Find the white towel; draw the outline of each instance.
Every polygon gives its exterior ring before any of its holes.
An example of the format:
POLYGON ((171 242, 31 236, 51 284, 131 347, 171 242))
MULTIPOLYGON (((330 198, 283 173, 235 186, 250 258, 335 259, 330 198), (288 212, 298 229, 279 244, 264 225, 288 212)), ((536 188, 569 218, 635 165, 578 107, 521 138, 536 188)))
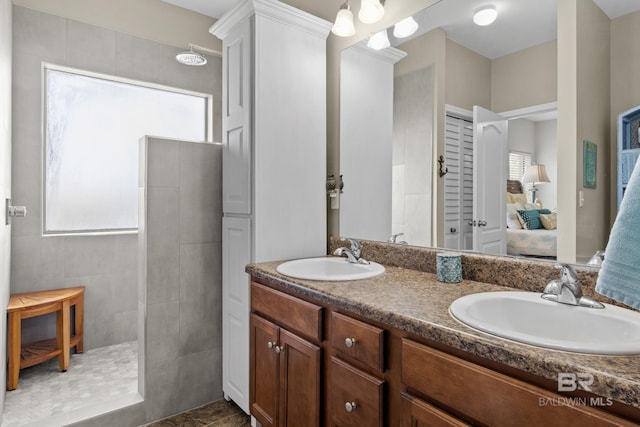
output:
POLYGON ((605 252, 605 258, 598 276, 596 287, 596 291, 603 295, 640 310, 640 161, 635 166, 627 187, 617 216, 615 220, 605 252))

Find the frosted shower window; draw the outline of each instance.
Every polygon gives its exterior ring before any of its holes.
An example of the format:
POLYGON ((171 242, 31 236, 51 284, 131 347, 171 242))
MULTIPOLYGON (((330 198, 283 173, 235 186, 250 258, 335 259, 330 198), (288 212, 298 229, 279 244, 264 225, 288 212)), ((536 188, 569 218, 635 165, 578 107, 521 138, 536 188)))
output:
POLYGON ((191 140, 206 140, 207 97, 109 80, 45 67, 46 86, 45 185, 45 233, 123 230, 137 229, 138 223, 138 142, 143 135, 150 135, 191 140))

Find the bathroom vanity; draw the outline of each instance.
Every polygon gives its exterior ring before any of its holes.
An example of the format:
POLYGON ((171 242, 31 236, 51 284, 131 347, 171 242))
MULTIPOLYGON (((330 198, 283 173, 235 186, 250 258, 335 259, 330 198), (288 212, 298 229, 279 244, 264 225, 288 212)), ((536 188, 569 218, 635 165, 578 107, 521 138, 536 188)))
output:
MULTIPOLYGON (((426 426, 499 425, 628 426, 640 423, 640 355, 606 356, 564 352, 526 345, 481 333, 454 320, 448 312, 449 305, 457 298, 472 293, 509 290, 505 286, 467 279, 455 284, 437 282, 435 272, 428 272, 433 251, 425 249, 402 258, 384 254, 385 244, 365 245, 365 257, 384 263, 387 270, 379 276, 363 280, 326 282, 292 279, 276 272, 279 261, 249 265, 246 270, 251 276, 251 414, 264 426, 426 426), (393 265, 401 258, 426 263, 422 271, 393 265), (565 391, 559 392, 559 373, 569 375, 563 385, 565 391)), ((492 264, 489 258, 476 255, 463 255, 463 262, 467 268, 465 277, 482 275, 472 267, 479 262, 494 272, 508 273, 508 265, 492 264)), ((527 265, 515 265, 523 276, 530 275, 538 268, 554 274, 552 265, 527 261, 527 265)), ((511 274, 510 280, 516 283, 519 277, 511 274)))

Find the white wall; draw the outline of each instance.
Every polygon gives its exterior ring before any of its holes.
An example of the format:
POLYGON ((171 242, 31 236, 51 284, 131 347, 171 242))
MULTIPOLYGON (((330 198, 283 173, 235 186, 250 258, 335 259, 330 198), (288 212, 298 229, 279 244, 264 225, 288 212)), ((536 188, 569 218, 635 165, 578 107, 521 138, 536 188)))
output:
POLYGON ((536 154, 535 159, 537 164, 543 164, 551 183, 539 184, 537 196, 543 203, 543 208, 547 208, 552 210, 557 208, 558 171, 557 170, 558 165, 557 144, 557 119, 554 119, 536 122, 534 126, 536 154))
POLYGON ((394 58, 386 57, 384 53, 390 50, 376 52, 361 44, 342 52, 340 79, 340 109, 341 113, 340 130, 340 172, 344 177, 345 186, 340 201, 340 232, 342 236, 381 241, 385 241, 391 236, 392 188, 393 90, 393 81, 394 63, 399 57, 394 58))
MULTIPOLYGON (((12 77, 11 73, 12 67, 12 5, 10 0, 0 0, 0 201, 3 205, 6 198, 11 198, 11 140, 12 134, 11 87, 12 77)), ((10 284, 11 226, 4 225, 4 213, 0 221, 0 352, 0 366, 5 366, 6 362, 6 308, 9 300, 10 284)), ((0 389, 0 414, 4 406, 5 389, 3 385, 0 389)), ((6 384, 6 369, 0 369, 0 384, 6 384)))
POLYGON ((532 121, 525 119, 514 119, 508 121, 508 151, 515 151, 532 154, 532 163, 536 164, 536 150, 534 130, 534 124, 532 121))

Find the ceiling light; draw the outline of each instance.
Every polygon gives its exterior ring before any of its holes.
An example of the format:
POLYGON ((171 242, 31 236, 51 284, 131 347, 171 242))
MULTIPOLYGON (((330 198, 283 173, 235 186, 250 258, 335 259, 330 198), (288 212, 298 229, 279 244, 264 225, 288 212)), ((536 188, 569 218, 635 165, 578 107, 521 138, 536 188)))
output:
POLYGON ((193 51, 193 47, 190 47, 190 50, 188 51, 181 52, 176 55, 176 60, 181 63, 186 65, 197 66, 205 65, 207 63, 207 59, 201 53, 193 51))
POLYGON ((383 6, 379 0, 361 0, 361 7, 358 16, 361 22, 368 24, 371 24, 379 21, 384 15, 385 11, 383 6))
POLYGON ((414 20, 412 16, 411 16, 395 24, 393 32, 394 37, 399 38, 404 38, 408 37, 417 31, 418 27, 418 23, 414 20))
POLYGON ((481 26, 485 26, 489 25, 494 22, 497 17, 497 10, 492 6, 478 10, 474 15, 473 20, 475 24, 481 26))
POLYGON ((371 35, 367 44, 368 47, 377 50, 381 50, 386 48, 390 46, 390 44, 387 33, 386 29, 371 35))
POLYGON ((354 35, 356 31, 354 26, 353 19, 353 15, 350 9, 348 2, 345 2, 340 8, 336 17, 335 23, 332 27, 331 31, 336 35, 342 37, 349 37, 354 35))

